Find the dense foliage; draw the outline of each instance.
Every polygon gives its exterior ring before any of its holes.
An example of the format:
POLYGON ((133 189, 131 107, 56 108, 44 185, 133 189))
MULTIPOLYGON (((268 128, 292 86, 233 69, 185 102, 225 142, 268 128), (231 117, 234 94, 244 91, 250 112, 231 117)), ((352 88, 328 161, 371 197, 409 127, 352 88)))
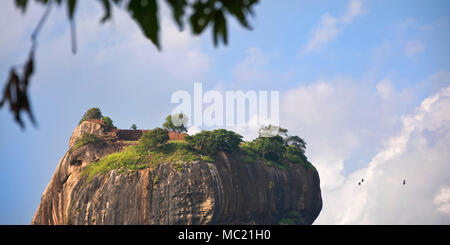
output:
POLYGON ((204 130, 194 135, 185 137, 186 142, 193 148, 205 154, 214 155, 219 151, 231 152, 237 150, 239 147, 239 145, 242 141, 242 136, 234 132, 223 129, 215 129, 217 130, 207 131, 204 130))
POLYGON ((217 147, 219 151, 231 152, 237 150, 239 147, 239 145, 242 141, 242 136, 232 131, 227 130, 223 129, 217 129, 212 131, 217 147))
POLYGON ((92 134, 88 134, 86 133, 81 136, 81 137, 76 140, 74 145, 71 150, 72 151, 74 151, 79 148, 85 145, 93 143, 99 143, 103 142, 101 139, 96 136, 92 134))
POLYGON ((252 142, 251 146, 264 158, 277 161, 278 160, 280 160, 283 156, 285 152, 285 144, 282 137, 280 136, 275 136, 271 137, 259 137, 253 141, 252 142))
POLYGON ((288 146, 292 146, 292 147, 296 148, 303 153, 305 153, 306 146, 306 142, 301 138, 298 136, 289 136, 285 138, 285 142, 288 146))
POLYGON ((194 149, 203 153, 204 153, 208 154, 216 151, 216 146, 212 144, 213 142, 213 136, 211 131, 202 130, 201 132, 191 136, 187 136, 184 138, 187 143, 194 149))
POLYGON ((96 107, 92 108, 90 108, 83 116, 82 118, 79 122, 80 125, 83 121, 91 119, 102 119, 103 117, 100 109, 96 107))
POLYGON ((105 124, 106 130, 110 130, 115 128, 115 125, 114 127, 113 122, 111 118, 109 117, 103 117, 102 119, 105 124))
POLYGON ((135 130, 137 130, 137 128, 136 124, 132 124, 130 128, 130 129, 135 130))
MULTIPOLYGON (((192 136, 186 136, 184 140, 175 140, 169 141, 168 130, 161 128, 156 128, 143 134, 139 140, 139 144, 130 146, 123 151, 114 153, 104 157, 94 163, 87 166, 84 172, 91 179, 94 175, 106 173, 111 169, 131 170, 131 171, 148 167, 152 167, 164 162, 170 162, 177 171, 183 171, 185 163, 201 159, 208 162, 213 163, 217 157, 217 153, 221 151, 230 153, 241 161, 246 164, 264 163, 285 171, 289 170, 288 162, 296 164, 301 164, 306 168, 313 168, 304 154, 306 144, 303 139, 297 136, 288 136, 286 128, 279 131, 282 136, 264 137, 261 136, 250 142, 243 142, 242 136, 232 131, 221 129, 209 131, 204 130, 192 136)), ((84 135, 77 143, 77 147, 94 142, 100 141, 95 135, 84 135)), ((292 224, 301 223, 295 215, 291 215, 280 221, 280 224, 292 224)))
POLYGON ((139 144, 144 147, 147 151, 156 150, 167 143, 169 139, 168 131, 165 129, 160 128, 156 128, 152 130, 143 134, 139 140, 139 144))

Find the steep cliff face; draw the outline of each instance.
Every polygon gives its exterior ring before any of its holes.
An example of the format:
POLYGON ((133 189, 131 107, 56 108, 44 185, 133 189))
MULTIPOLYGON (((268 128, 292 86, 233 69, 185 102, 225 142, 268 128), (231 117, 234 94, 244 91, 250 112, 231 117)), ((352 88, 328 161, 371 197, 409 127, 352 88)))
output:
MULTIPOLYGON (((184 163, 181 167, 170 162, 158 165, 157 167, 125 172, 113 170, 107 174, 96 176, 91 180, 82 175, 83 168, 95 160, 112 153, 122 150, 125 146, 119 141, 109 140, 102 144, 89 144, 73 151, 69 149, 60 162, 42 197, 41 202, 32 220, 31 224, 278 224, 281 219, 288 218, 295 214, 303 224, 312 224, 322 208, 321 194, 318 174, 315 169, 306 168, 298 164, 289 164, 289 172, 260 163, 244 163, 239 160, 239 154, 222 153, 214 163, 208 163, 202 160, 184 163)), ((75 139, 81 136, 84 131, 101 136, 107 135, 100 126, 92 125, 97 122, 83 122, 75 130, 71 138, 71 147, 75 139)))

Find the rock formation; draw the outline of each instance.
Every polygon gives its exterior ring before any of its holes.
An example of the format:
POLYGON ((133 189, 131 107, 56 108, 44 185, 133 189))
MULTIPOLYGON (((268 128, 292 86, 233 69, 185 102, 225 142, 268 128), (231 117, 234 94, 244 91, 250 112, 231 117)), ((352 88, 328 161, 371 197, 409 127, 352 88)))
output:
POLYGON ((218 159, 213 163, 208 163, 202 160, 184 163, 181 172, 170 162, 161 164, 156 167, 124 172, 113 170, 107 174, 95 176, 91 181, 81 174, 84 167, 98 159, 109 154, 122 150, 126 145, 119 140, 114 140, 97 121, 84 121, 74 131, 69 143, 70 147, 59 163, 51 180, 44 192, 39 206, 32 220, 31 224, 210 224, 278 224, 280 220, 294 213, 301 217, 301 224, 312 224, 322 208, 321 195, 318 172, 313 168, 306 168, 299 164, 289 164, 289 172, 261 163, 244 163, 239 160, 239 154, 219 153, 218 159), (84 133, 89 133, 110 139, 101 144, 88 144, 75 150, 71 149, 76 139, 84 133))

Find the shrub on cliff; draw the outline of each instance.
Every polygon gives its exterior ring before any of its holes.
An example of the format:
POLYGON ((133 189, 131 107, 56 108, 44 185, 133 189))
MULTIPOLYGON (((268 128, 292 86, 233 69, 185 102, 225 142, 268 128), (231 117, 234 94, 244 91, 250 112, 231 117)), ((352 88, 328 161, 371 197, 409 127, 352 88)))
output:
POLYGON ((217 145, 217 149, 220 151, 231 152, 239 148, 239 145, 242 141, 242 136, 232 131, 230 131, 223 129, 217 129, 212 131, 213 135, 217 145))
POLYGON ((165 129, 160 128, 156 128, 152 130, 143 134, 139 140, 139 144, 143 147, 148 151, 157 150, 168 142, 169 138, 168 131, 165 129))
POLYGON ((215 155, 219 151, 231 152, 239 148, 239 145, 242 141, 242 136, 234 132, 223 129, 215 129, 217 130, 207 131, 204 130, 194 135, 185 137, 186 142, 193 148, 205 154, 215 155))
POLYGON ((213 152, 216 147, 215 145, 214 145, 212 132, 210 131, 203 130, 201 132, 191 136, 187 136, 184 138, 188 145, 192 147, 194 149, 203 153, 208 154, 213 152))
POLYGON ((79 148, 85 145, 93 143, 97 144, 102 142, 102 140, 96 136, 92 134, 84 133, 81 137, 76 140, 74 145, 71 150, 72 151, 74 151, 79 148))
POLYGON ((116 127, 113 124, 113 122, 111 118, 109 117, 103 117, 102 119, 105 125, 106 129, 106 130, 110 130, 116 127))
POLYGON ((80 125, 83 121, 87 120, 92 119, 102 119, 102 114, 99 108, 93 107, 95 108, 90 108, 83 116, 79 123, 80 125))
POLYGON ((274 136, 272 137, 259 137, 254 140, 253 140, 251 145, 254 150, 258 153, 259 153, 261 157, 275 161, 280 160, 285 152, 285 144, 282 137, 280 136, 274 136))
POLYGON ((211 131, 202 130, 201 132, 191 136, 186 136, 184 139, 189 146, 193 149, 202 153, 206 154, 210 154, 214 152, 216 148, 215 143, 213 140, 213 136, 211 131))
POLYGON ((188 122, 188 118, 185 114, 181 113, 177 114, 171 115, 168 115, 165 120, 165 121, 162 126, 163 126, 163 128, 173 132, 182 133, 187 132, 187 130, 185 126, 188 122))
POLYGON ((303 153, 305 153, 306 146, 306 142, 301 138, 298 136, 289 136, 284 139, 285 143, 289 146, 292 146, 296 148, 303 153))

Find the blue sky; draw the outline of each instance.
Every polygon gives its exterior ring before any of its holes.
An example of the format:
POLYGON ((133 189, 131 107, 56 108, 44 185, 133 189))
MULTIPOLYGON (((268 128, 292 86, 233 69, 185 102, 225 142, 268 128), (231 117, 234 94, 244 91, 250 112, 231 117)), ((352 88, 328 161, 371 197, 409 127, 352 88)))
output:
MULTIPOLYGON (((33 109, 39 124, 37 130, 28 123, 26 131, 21 131, 6 108, 0 109, 0 224, 29 224, 38 205, 40 198, 60 159, 68 148, 68 139, 83 113, 90 107, 100 107, 104 115, 110 116, 118 128, 127 128, 133 123, 142 128, 152 128, 160 125, 162 120, 174 107, 169 98, 176 89, 192 91, 194 82, 203 82, 204 89, 233 90, 277 90, 281 92, 281 125, 306 139, 308 146, 307 155, 320 172, 324 206, 316 224, 450 224, 450 174, 448 170, 450 140, 449 97, 445 89, 450 85, 450 2, 444 1, 341 0, 337 1, 264 1, 256 6, 252 32, 244 29, 234 20, 229 21, 229 46, 213 47, 210 30, 199 37, 192 36, 187 28, 183 33, 177 30, 166 7, 161 8, 162 30, 162 52, 158 52, 122 10, 115 8, 112 23, 100 25, 101 7, 96 1, 83 1, 76 14, 79 53, 71 55, 69 29, 65 9, 54 9, 40 35, 36 59, 37 67, 30 90, 33 109), (408 178, 409 191, 389 187, 396 178, 408 178), (374 183, 357 190, 354 183, 362 176, 373 176, 374 183)), ((25 61, 30 45, 30 35, 44 9, 33 2, 24 16, 14 7, 12 1, 4 1, 0 12, 0 77, 6 80, 10 66, 25 61)), ((256 132, 235 129, 250 139, 256 132)))

